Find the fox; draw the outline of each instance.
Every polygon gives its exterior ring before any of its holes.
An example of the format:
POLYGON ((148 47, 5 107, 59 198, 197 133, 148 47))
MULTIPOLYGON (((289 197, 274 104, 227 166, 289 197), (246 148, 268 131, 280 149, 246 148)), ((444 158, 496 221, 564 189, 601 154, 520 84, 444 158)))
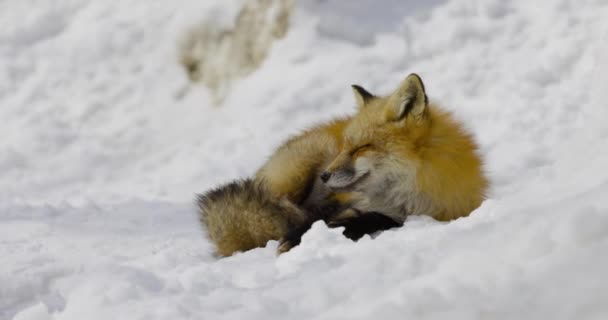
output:
MULTIPOLYGON (((318 178, 318 172, 336 150, 337 144, 333 134, 342 130, 346 119, 339 119, 310 129, 290 139, 280 147, 254 177, 234 181, 210 190, 197 196, 199 219, 209 238, 216 246, 215 256, 229 256, 237 252, 264 246, 270 240, 280 240, 279 253, 287 251, 300 242, 301 235, 308 230, 312 223, 338 210, 338 202, 327 199, 328 191, 322 191, 317 180, 316 196, 311 196, 312 186, 318 178), (289 168, 288 163, 294 166, 289 168)), ((340 224, 332 224, 333 227, 345 226, 344 235, 353 240, 360 239, 363 235, 397 226, 392 220, 378 214, 369 214, 358 221, 344 221, 340 224)))
POLYGON ((422 79, 414 72, 405 78, 391 94, 378 97, 357 84, 352 86, 358 110, 354 115, 334 120, 314 127, 288 140, 278 148, 255 174, 247 188, 241 188, 224 197, 200 196, 199 203, 201 215, 207 217, 203 222, 210 233, 221 234, 211 240, 220 248, 226 243, 236 243, 220 253, 226 255, 263 245, 264 240, 279 240, 278 253, 286 252, 300 243, 301 237, 314 221, 323 220, 331 227, 344 227, 344 235, 352 239, 402 225, 409 215, 426 215, 440 221, 448 221, 467 216, 480 205, 485 198, 489 187, 477 145, 473 137, 453 115, 428 99, 422 79), (260 241, 239 242, 244 234, 255 234, 260 241), (269 225, 258 221, 273 221, 269 225))

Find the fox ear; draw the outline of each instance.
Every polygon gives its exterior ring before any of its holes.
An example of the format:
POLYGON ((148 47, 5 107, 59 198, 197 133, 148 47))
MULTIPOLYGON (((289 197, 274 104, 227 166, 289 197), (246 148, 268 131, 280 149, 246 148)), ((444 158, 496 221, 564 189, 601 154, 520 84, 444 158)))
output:
POLYGON ((352 85, 353 92, 357 103, 358 108, 363 108, 370 100, 374 98, 374 96, 362 87, 358 85, 352 85))
POLYGON ((385 116, 388 121, 398 121, 403 119, 410 114, 414 119, 418 120, 422 119, 428 104, 428 99, 426 95, 424 85, 420 77, 416 74, 412 72, 406 79, 402 81, 397 90, 390 96, 387 107, 385 111, 385 116))

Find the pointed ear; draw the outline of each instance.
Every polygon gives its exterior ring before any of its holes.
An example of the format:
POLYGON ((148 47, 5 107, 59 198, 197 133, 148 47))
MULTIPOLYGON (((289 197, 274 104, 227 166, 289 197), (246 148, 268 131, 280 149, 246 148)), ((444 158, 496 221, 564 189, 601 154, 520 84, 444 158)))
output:
POLYGON ((428 99, 426 95, 424 85, 420 77, 416 74, 412 73, 406 79, 402 81, 397 90, 390 96, 385 112, 386 121, 396 121, 404 119, 406 116, 411 115, 414 119, 418 120, 422 119, 428 104, 428 99))
POLYGON ((362 87, 358 85, 352 85, 353 92, 355 97, 358 108, 363 108, 370 100, 374 98, 374 96, 362 87))

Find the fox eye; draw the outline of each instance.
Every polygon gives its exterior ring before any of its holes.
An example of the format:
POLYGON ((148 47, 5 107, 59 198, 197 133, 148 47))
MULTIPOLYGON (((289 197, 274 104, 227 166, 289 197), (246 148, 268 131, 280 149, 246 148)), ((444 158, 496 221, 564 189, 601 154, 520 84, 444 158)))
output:
POLYGON ((369 149, 369 148, 373 146, 370 144, 364 144, 354 149, 351 153, 351 155, 354 155, 359 154, 369 149))

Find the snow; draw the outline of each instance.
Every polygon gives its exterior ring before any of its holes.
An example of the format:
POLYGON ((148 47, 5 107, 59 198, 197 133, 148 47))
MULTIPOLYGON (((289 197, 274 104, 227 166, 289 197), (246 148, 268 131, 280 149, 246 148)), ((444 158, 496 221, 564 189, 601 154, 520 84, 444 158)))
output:
POLYGON ((608 3, 602 0, 508 1, 491 0, 403 1, 299 1, 288 35, 276 43, 260 69, 236 83, 222 107, 212 106, 207 88, 190 84, 176 57, 178 42, 189 26, 210 18, 227 28, 241 1, 41 1, 7 0, 0 3, 0 136, 0 319, 372 319, 605 319, 608 315, 608 256, 608 86, 608 3), (444 224, 425 217, 409 218, 404 227, 355 242, 317 222, 296 249, 276 257, 276 244, 219 260, 212 255, 213 248, 199 228, 193 203, 194 194, 235 178, 251 175, 280 142, 307 126, 353 111, 354 103, 349 85, 356 82, 373 92, 387 93, 411 71, 421 74, 430 98, 456 114, 479 140, 493 186, 489 199, 469 217, 444 224))

